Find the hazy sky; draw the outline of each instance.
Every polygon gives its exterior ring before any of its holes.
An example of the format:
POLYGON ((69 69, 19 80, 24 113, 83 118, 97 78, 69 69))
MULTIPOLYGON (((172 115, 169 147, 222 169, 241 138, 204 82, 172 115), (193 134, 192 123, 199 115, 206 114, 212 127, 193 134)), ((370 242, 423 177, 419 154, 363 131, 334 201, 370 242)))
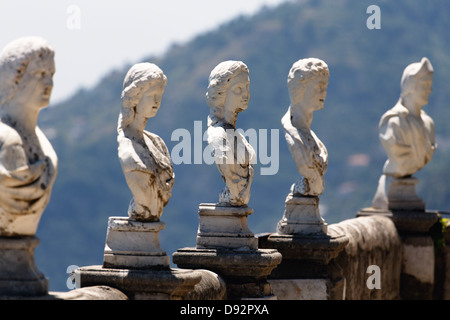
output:
POLYGON ((104 75, 113 68, 120 67, 126 63, 134 63, 152 54, 161 54, 174 42, 183 43, 198 34, 211 29, 241 14, 252 14, 264 5, 271 6, 281 3, 285 0, 192 0, 188 1, 176 0, 89 0, 2 0, 0 7, 0 49, 16 38, 33 35, 46 38, 55 50, 56 73, 54 77, 54 86, 51 103, 64 99, 81 87, 91 87, 104 75))

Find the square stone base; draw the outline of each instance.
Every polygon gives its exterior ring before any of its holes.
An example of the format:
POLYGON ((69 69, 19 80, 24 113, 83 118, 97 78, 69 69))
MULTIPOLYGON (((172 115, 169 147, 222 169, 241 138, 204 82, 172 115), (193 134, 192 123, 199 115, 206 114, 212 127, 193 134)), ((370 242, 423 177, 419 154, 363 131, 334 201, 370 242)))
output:
POLYGON ((247 206, 230 206, 218 204, 202 203, 199 207, 199 224, 196 243, 197 248, 231 248, 236 249, 240 248, 253 249, 257 249, 257 240, 249 228, 247 222, 247 216, 253 213, 253 209, 247 206))
POLYGON ((106 268, 133 269, 164 268, 169 268, 170 262, 170 257, 166 255, 166 252, 161 249, 159 242, 159 233, 166 225, 162 222, 143 222, 134 220, 127 217, 110 217, 108 221, 108 227, 105 245, 103 266, 106 268))
POLYGON ((277 225, 277 233, 286 235, 295 234, 309 235, 314 234, 327 234, 327 225, 324 220, 320 215, 319 208, 319 198, 311 196, 296 196, 291 193, 287 197, 285 203, 285 210, 282 218, 277 225))

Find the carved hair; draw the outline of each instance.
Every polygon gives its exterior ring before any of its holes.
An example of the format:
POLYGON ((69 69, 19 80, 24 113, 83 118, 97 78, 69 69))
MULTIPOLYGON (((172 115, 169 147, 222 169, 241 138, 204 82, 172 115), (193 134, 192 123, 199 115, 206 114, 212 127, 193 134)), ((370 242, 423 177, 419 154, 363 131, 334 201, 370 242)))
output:
MULTIPOLYGON (((300 89, 302 93, 304 93, 309 83, 316 78, 320 76, 327 78, 329 77, 329 70, 327 64, 323 61, 319 59, 315 58, 309 58, 305 59, 301 59, 295 62, 292 66, 289 72, 287 82, 289 88, 294 88, 293 85, 297 83, 301 83, 300 89)), ((295 86, 297 91, 298 86, 295 86)))
POLYGON ((401 80, 401 97, 404 97, 414 91, 414 87, 413 85, 417 77, 422 74, 427 73, 432 75, 434 71, 430 61, 425 57, 419 62, 413 63, 407 66, 404 70, 401 80))
POLYGON ((215 67, 211 72, 209 79, 209 84, 207 90, 206 96, 206 100, 208 105, 211 109, 211 116, 222 120, 224 111, 223 109, 225 102, 227 92, 231 84, 231 80, 242 72, 249 74, 248 68, 243 62, 239 61, 234 61, 230 60, 222 62, 215 67))
POLYGON ((26 69, 32 60, 41 60, 43 61, 54 58, 54 51, 47 41, 45 39, 38 37, 22 37, 11 42, 4 48, 0 54, 0 106, 4 105, 14 99, 19 89, 21 81, 25 74, 31 70, 26 69))
POLYGON ((145 90, 154 83, 162 83, 166 86, 167 79, 162 70, 157 65, 150 63, 139 63, 132 66, 126 75, 123 84, 123 90, 121 95, 122 103, 122 108, 119 125, 123 128, 129 125, 134 119, 136 107, 139 103, 145 90))

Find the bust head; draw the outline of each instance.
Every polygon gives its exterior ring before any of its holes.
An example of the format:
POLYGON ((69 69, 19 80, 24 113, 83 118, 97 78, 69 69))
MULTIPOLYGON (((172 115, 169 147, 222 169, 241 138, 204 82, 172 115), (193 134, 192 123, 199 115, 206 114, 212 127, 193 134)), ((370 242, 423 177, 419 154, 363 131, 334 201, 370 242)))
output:
POLYGON ((39 37, 25 37, 14 40, 7 45, 0 54, 0 106, 4 106, 9 104, 16 105, 23 105, 24 102, 37 108, 48 106, 53 85, 52 77, 55 71, 54 60, 54 51, 50 46, 47 41, 39 37))
POLYGON ((225 61, 217 65, 211 72, 209 79, 209 83, 206 95, 206 99, 209 107, 210 107, 212 116, 218 119, 224 119, 231 115, 237 116, 238 113, 246 109, 248 105, 249 95, 249 71, 247 66, 241 61, 233 61, 225 61))
POLYGON ((294 63, 291 68, 288 75, 287 83, 291 101, 291 105, 300 103, 301 102, 314 110, 318 110, 323 108, 329 76, 329 70, 327 64, 322 60, 315 58, 309 58, 305 59, 301 59, 294 63))
POLYGON ((167 79, 162 70, 154 64, 150 63, 139 63, 132 66, 126 74, 123 84, 123 90, 121 95, 122 103, 122 127, 125 127, 130 124, 134 120, 136 113, 140 111, 145 113, 145 117, 151 117, 155 115, 159 107, 164 89, 167 82, 167 79))
MULTIPOLYGON (((431 92, 432 80, 434 71, 432 66, 429 60, 425 57, 419 62, 413 63, 407 66, 404 71, 401 80, 401 97, 403 100, 407 99, 411 100, 415 102, 421 106, 428 104, 429 96, 431 92)), ((409 108, 409 105, 405 103, 405 107, 409 108)))

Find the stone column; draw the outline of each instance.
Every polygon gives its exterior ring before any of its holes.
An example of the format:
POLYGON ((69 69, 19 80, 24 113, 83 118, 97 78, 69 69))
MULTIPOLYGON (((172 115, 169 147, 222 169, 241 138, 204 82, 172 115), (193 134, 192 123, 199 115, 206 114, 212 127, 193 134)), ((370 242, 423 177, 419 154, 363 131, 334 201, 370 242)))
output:
POLYGON ((31 236, 29 237, 0 237, 0 298, 5 297, 9 298, 32 297, 42 296, 48 294, 48 280, 36 267, 34 256, 34 249, 39 243, 39 238, 31 236))
POLYGON ((379 123, 379 138, 388 158, 383 167, 383 171, 379 181, 377 190, 372 202, 372 207, 361 210, 357 215, 361 216, 375 214, 387 215, 392 218, 403 240, 404 249, 400 296, 404 299, 432 299, 434 280, 434 253, 433 242, 429 235, 429 229, 439 220, 439 212, 426 210, 425 204, 416 194, 415 185, 419 182, 413 175, 423 168, 431 159, 437 147, 434 132, 434 123, 432 119, 422 108, 428 104, 433 78, 434 70, 429 60, 424 56, 420 62, 412 63, 405 68, 401 78, 401 90, 400 97, 395 105, 383 114, 379 123))
POLYGON ((248 227, 247 217, 254 212, 249 206, 231 206, 216 204, 200 204, 199 211, 199 226, 197 236, 196 247, 188 247, 179 249, 173 255, 173 261, 179 268, 208 269, 220 275, 226 283, 228 299, 276 299, 268 282, 267 278, 281 261, 281 254, 273 249, 258 249, 258 240, 248 227))
POLYGON ((375 206, 368 208, 364 208, 357 213, 357 216, 382 215, 390 217, 396 226, 403 243, 402 270, 400 288, 400 295, 402 299, 432 299, 433 294, 435 262, 434 249, 434 244, 429 232, 431 228, 439 219, 439 211, 425 210, 425 203, 420 199, 416 193, 415 186, 419 180, 413 177, 401 178, 396 178, 388 177, 383 175, 380 179, 379 187, 373 202, 375 206), (384 203, 387 205, 382 206, 378 203, 384 203), (384 198, 381 202, 380 199, 384 198))
POLYGON ((326 224, 319 211, 319 198, 308 196, 294 196, 291 192, 287 197, 283 217, 278 224, 276 233, 261 235, 259 239, 259 247, 264 248, 273 248, 280 252, 283 258, 282 262, 269 277, 269 282, 279 299, 288 300, 339 300, 345 298, 345 280, 342 275, 340 268, 334 260, 349 241, 345 235, 337 232, 329 232, 326 224))

